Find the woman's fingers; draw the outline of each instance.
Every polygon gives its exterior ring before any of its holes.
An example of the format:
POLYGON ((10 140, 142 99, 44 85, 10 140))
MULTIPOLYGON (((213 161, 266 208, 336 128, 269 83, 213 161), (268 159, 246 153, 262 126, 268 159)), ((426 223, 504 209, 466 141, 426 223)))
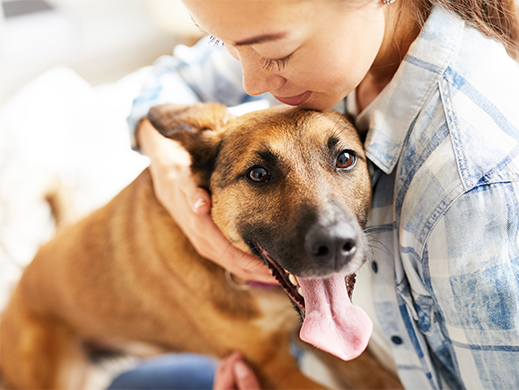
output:
POLYGON ((233 354, 232 354, 221 360, 218 366, 215 376, 213 387, 214 390, 233 390, 237 389, 237 385, 234 379, 233 367, 231 363, 233 354))
MULTIPOLYGON (((180 174, 177 183, 179 187, 178 191, 168 197, 160 197, 162 202, 177 222, 197 251, 200 255, 213 261, 240 278, 246 280, 253 280, 265 283, 276 283, 269 270, 261 260, 234 247, 225 237, 215 224, 209 214, 211 203, 209 195, 204 189, 197 187, 187 168, 180 168, 187 171, 180 174)), ((165 186, 171 183, 164 183, 165 186)))
POLYGON ((259 382, 251 368, 247 365, 241 359, 234 364, 233 369, 235 379, 238 389, 243 390, 259 390, 260 388, 259 382))
MULTIPOLYGON (((218 264, 243 280, 253 280, 265 283, 276 283, 269 269, 257 258, 233 246, 225 237, 216 225, 210 216, 211 201, 208 192, 196 185, 192 178, 190 170, 186 167, 179 177, 180 191, 186 199, 175 199, 175 207, 185 203, 190 208, 184 207, 180 210, 171 210, 171 215, 178 215, 180 220, 185 220, 180 226, 199 254, 218 264)), ((163 202, 169 203, 167 199, 163 202)))
POLYGON ((217 370, 213 387, 214 390, 259 390, 260 388, 258 380, 251 368, 244 362, 242 353, 238 351, 234 351, 233 353, 222 360, 219 365, 217 370))
POLYGON ((276 283, 269 270, 258 258, 246 253, 235 247, 226 239, 208 214, 198 215, 193 219, 194 225, 190 226, 192 232, 186 232, 197 252, 203 256, 210 259, 240 278, 246 280, 254 280, 265 283, 276 283))

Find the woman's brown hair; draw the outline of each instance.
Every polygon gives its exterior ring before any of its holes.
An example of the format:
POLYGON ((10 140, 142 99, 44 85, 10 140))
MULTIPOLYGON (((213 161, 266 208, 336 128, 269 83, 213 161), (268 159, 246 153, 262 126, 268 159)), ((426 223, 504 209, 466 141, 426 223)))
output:
POLYGON ((427 18, 433 7, 438 6, 455 12, 459 15, 467 22, 488 36, 496 39, 504 44, 510 56, 519 61, 519 19, 516 0, 408 0, 404 0, 407 5, 413 8, 417 15, 419 21, 423 24, 427 18))

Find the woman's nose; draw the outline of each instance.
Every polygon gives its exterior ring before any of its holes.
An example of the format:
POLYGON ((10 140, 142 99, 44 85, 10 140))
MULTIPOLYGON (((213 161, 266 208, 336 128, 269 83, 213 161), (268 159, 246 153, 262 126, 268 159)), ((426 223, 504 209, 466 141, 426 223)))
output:
POLYGON ((251 49, 252 52, 240 54, 239 59, 240 60, 243 72, 243 86, 246 93, 255 96, 260 95, 266 92, 271 92, 275 91, 281 87, 285 81, 284 77, 271 71, 268 71, 262 66, 261 57, 251 49))

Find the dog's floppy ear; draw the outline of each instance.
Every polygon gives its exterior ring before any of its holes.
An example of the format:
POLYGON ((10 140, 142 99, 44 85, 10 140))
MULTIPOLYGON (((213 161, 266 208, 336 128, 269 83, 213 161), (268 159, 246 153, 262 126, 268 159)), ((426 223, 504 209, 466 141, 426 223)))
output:
POLYGON ((198 132, 206 130, 216 130, 225 124, 232 117, 224 105, 209 103, 196 103, 187 105, 165 104, 152 107, 148 114, 148 118, 155 128, 166 137, 174 139, 182 143, 184 137, 192 138, 186 133, 181 134, 182 131, 187 130, 198 132))
POLYGON ((224 105, 196 103, 188 105, 181 105, 169 104, 159 105, 151 108, 148 114, 148 118, 152 125, 163 135, 179 142, 191 154, 191 169, 198 185, 208 189, 211 174, 214 169, 214 164, 219 148, 221 138, 218 130, 233 117, 227 110, 224 105))

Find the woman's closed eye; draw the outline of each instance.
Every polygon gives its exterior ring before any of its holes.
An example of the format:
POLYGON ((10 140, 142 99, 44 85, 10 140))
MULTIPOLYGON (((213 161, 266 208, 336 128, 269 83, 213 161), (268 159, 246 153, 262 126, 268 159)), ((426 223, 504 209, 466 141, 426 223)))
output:
MULTIPOLYGON (((289 54, 289 55, 279 59, 275 59, 261 58, 262 67, 269 72, 274 70, 279 71, 283 69, 286 65, 293 53, 289 54)), ((209 43, 210 45, 215 47, 220 46, 224 46, 224 43, 219 39, 213 36, 209 36, 209 43)))
POLYGON ((282 70, 286 65, 292 55, 292 54, 280 59, 273 59, 261 58, 262 67, 266 70, 269 71, 277 70, 278 71, 282 70))

